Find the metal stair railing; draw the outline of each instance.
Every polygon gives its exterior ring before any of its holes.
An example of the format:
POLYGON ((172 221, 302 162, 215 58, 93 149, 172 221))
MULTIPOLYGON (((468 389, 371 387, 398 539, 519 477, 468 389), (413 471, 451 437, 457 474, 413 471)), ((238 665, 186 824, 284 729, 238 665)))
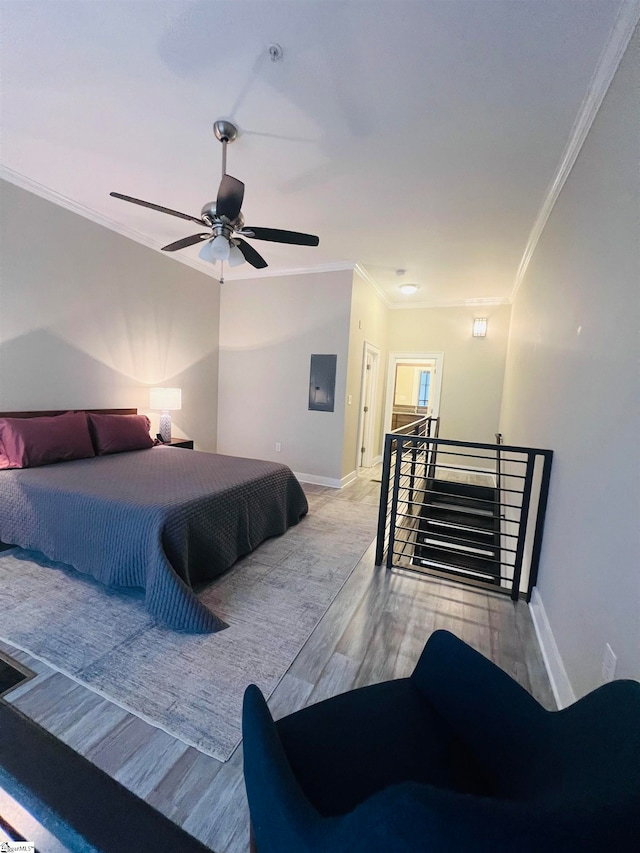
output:
POLYGON ((509 595, 515 600, 522 595, 529 601, 537 577, 553 452, 549 450, 504 445, 500 435, 496 444, 439 439, 437 419, 424 418, 386 435, 384 452, 376 548, 376 565, 446 577, 509 595))
MULTIPOLYGON (((377 540, 376 565, 380 565, 382 561, 382 549, 390 534, 390 501, 389 485, 391 478, 395 476, 395 446, 393 436, 407 435, 416 438, 424 438, 437 437, 439 432, 439 418, 430 416, 421 416, 414 421, 393 431, 386 436, 385 450, 383 461, 377 540), (389 452, 386 451, 389 445, 389 452)), ((430 460, 429 464, 435 469, 435 451, 431 448, 428 452, 430 460)), ((417 452, 412 461, 413 468, 411 473, 415 475, 415 465, 417 461, 417 452)))

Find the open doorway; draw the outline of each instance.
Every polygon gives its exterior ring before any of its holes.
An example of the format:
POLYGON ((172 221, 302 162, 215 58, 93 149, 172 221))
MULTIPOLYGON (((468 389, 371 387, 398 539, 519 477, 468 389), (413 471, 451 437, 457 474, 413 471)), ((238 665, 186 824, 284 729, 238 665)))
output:
POLYGON ((439 412, 444 353, 440 352, 432 353, 391 353, 389 357, 389 366, 385 415, 385 432, 389 432, 426 415, 438 418, 439 412))
POLYGON ((356 469, 373 467, 375 460, 374 448, 375 436, 375 425, 377 405, 377 396, 380 350, 372 344, 364 342, 361 384, 360 409, 356 469))

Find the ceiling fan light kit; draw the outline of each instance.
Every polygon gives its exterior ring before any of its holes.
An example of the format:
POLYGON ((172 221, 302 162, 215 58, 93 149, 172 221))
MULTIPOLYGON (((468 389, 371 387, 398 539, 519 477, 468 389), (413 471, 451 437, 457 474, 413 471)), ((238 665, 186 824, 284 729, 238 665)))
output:
POLYGON ((228 263, 230 267, 235 267, 245 263, 245 259, 242 253, 234 241, 230 241, 229 253, 228 258, 228 263))
POLYGON ((200 218, 116 192, 109 193, 113 197, 196 223, 209 228, 208 232, 193 234, 162 247, 162 251, 173 252, 200 243, 204 243, 199 252, 200 259, 213 263, 226 261, 231 268, 247 262, 257 269, 264 269, 268 262, 242 237, 281 243, 305 246, 319 246, 319 238, 315 235, 269 228, 245 227, 245 221, 241 211, 244 194, 244 183, 226 173, 226 159, 227 145, 238 137, 238 130, 230 121, 218 120, 213 123, 214 135, 223 145, 222 162, 222 176, 216 199, 203 205, 200 218))
POLYGON ((228 238, 222 235, 217 235, 210 242, 210 254, 213 259, 223 261, 228 260, 230 251, 230 246, 228 238))

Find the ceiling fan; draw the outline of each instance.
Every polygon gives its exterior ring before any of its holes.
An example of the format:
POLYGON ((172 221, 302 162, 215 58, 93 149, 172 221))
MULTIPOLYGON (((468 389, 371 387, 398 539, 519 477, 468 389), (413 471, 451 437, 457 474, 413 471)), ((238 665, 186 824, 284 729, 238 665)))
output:
POLYGON ((213 263, 219 260, 228 262, 231 267, 247 262, 257 269, 268 267, 267 262, 244 238, 307 246, 319 246, 319 237, 310 234, 276 229, 245 226, 241 210, 244 194, 244 183, 226 173, 226 146, 237 138, 237 128, 229 121, 219 120, 213 124, 214 135, 223 145, 222 164, 222 177, 216 200, 206 203, 202 208, 200 217, 193 216, 162 206, 112 191, 110 196, 197 223, 210 230, 188 236, 162 247, 162 251, 172 252, 206 241, 199 253, 199 257, 213 263))

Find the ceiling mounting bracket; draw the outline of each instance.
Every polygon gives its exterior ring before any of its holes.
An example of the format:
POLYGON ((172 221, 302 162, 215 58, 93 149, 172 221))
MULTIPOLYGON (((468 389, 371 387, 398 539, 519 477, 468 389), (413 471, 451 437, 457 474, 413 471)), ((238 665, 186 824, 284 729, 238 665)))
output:
POLYGON ((213 130, 217 139, 222 142, 232 142, 237 138, 238 132, 236 126, 230 122, 225 120, 216 120, 213 125, 213 130))
POLYGON ((277 62, 282 61, 283 57, 283 49, 279 44, 275 43, 271 43, 268 48, 269 55, 272 62, 277 62))

